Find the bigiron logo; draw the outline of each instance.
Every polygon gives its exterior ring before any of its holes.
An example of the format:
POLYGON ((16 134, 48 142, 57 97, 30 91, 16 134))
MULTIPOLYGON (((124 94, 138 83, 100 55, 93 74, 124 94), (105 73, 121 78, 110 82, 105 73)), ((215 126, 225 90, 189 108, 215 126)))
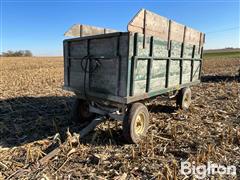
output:
POLYGON ((194 161, 192 162, 184 161, 186 162, 181 162, 181 168, 180 173, 186 177, 191 176, 189 175, 194 175, 195 178, 199 179, 203 179, 207 177, 209 175, 227 175, 236 176, 236 166, 230 165, 232 166, 228 166, 220 165, 215 163, 207 162, 207 165, 196 165, 194 161))

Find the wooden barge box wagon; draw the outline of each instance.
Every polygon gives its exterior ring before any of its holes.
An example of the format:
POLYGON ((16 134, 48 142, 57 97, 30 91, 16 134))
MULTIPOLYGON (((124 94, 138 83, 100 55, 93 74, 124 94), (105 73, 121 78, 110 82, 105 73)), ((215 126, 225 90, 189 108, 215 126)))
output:
POLYGON ((64 34, 68 36, 78 37, 64 40, 64 89, 72 91, 76 94, 78 99, 75 108, 75 117, 81 122, 91 121, 98 115, 123 121, 123 136, 130 142, 137 143, 147 132, 149 121, 149 113, 143 101, 171 92, 175 92, 177 106, 183 109, 187 109, 191 102, 191 91, 189 87, 200 82, 202 62, 203 45, 205 40, 205 35, 193 29, 146 10, 141 9, 128 24, 128 32, 117 32, 113 30, 84 25, 76 24, 64 34))

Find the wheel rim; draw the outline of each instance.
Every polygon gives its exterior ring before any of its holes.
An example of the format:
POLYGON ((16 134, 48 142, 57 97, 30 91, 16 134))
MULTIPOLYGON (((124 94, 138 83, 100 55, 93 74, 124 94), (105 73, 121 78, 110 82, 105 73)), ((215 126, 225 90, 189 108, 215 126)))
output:
POLYGON ((191 98, 191 94, 190 93, 186 93, 184 98, 183 101, 183 102, 185 106, 189 106, 190 104, 191 98))
POLYGON ((137 135, 139 135, 143 134, 144 130, 145 121, 145 117, 143 113, 139 113, 137 117, 136 116, 136 120, 134 126, 135 131, 137 135))
POLYGON ((188 103, 190 99, 190 95, 187 93, 184 100, 185 103, 188 103))

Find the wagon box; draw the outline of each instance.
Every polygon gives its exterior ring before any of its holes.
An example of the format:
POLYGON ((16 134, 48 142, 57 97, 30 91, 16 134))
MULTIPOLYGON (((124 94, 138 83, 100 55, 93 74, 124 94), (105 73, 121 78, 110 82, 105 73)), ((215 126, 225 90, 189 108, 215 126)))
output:
POLYGON ((75 25, 64 34, 70 36, 78 37, 64 40, 64 89, 72 91, 76 94, 79 99, 77 103, 76 116, 81 122, 85 121, 89 121, 94 118, 96 114, 110 117, 116 119, 123 120, 123 133, 127 140, 131 142, 138 142, 141 137, 146 133, 148 122, 148 113, 147 109, 141 102, 147 99, 155 97, 168 92, 178 92, 176 96, 178 106, 185 109, 189 108, 191 97, 191 92, 189 86, 199 83, 201 74, 203 46, 205 39, 205 35, 193 29, 175 22, 146 10, 142 9, 135 16, 128 25, 128 32, 116 32, 113 30, 83 25, 75 25))

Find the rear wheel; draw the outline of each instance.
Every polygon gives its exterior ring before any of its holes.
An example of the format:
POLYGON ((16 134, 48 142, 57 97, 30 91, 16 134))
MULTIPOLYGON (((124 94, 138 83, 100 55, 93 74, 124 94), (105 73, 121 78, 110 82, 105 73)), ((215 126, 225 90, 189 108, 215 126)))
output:
POLYGON ((130 109, 126 117, 123 122, 123 135, 126 140, 130 143, 138 143, 142 136, 145 136, 147 132, 149 121, 149 116, 148 109, 141 103, 134 103, 130 109))
POLYGON ((74 104, 72 115, 72 119, 77 122, 83 124, 81 123, 85 123, 85 122, 93 120, 95 117, 97 115, 89 111, 89 103, 85 100, 80 99, 76 99, 75 103, 74 104))
POLYGON ((187 88, 182 88, 178 93, 176 98, 176 102, 177 106, 184 110, 187 110, 189 107, 191 103, 191 90, 188 86, 187 88))

